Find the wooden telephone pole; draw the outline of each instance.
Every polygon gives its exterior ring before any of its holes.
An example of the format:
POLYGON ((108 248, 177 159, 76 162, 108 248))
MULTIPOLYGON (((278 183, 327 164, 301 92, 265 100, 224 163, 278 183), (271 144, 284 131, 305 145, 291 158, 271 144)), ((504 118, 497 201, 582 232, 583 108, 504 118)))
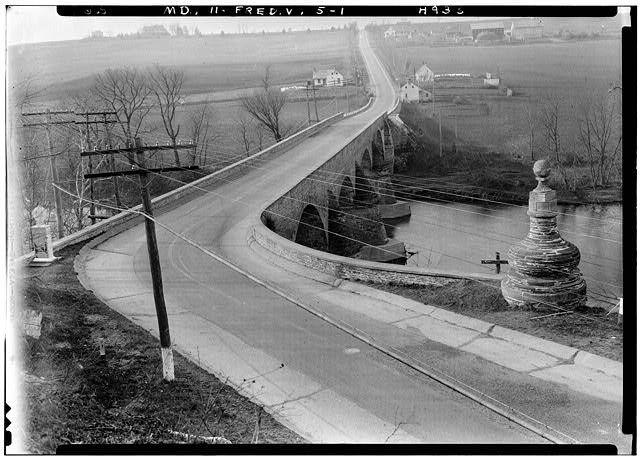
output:
POLYGON ((80 156, 87 156, 107 154, 111 155, 122 153, 135 156, 136 169, 85 174, 85 178, 106 177, 112 177, 118 175, 139 175, 143 211, 145 215, 145 227, 155 307, 158 321, 163 369, 163 378, 167 381, 174 381, 174 364, 166 305, 164 295, 161 268, 154 222, 151 197, 149 191, 149 173, 199 169, 199 166, 155 168, 146 168, 145 152, 163 150, 186 149, 195 148, 195 144, 158 146, 144 146, 137 136, 132 147, 95 151, 83 151, 80 156))
MULTIPOLYGON (((88 112, 76 113, 76 115, 85 115, 85 122, 78 122, 78 124, 85 124, 85 134, 86 150, 91 150, 89 124, 100 124, 104 123, 106 131, 108 124, 118 122, 114 120, 107 120, 106 115, 115 115, 116 111, 96 111, 92 112, 86 111, 88 112), (89 120, 90 115, 96 116, 97 115, 103 115, 103 120, 89 120)), ((89 217, 91 221, 91 224, 95 224, 96 219, 105 218, 96 215, 94 195, 94 179, 90 177, 90 212, 89 217)), ((93 172, 93 166, 92 157, 89 155, 88 160, 89 177, 93 172)), ((115 182, 116 192, 115 190, 116 198, 116 203, 118 207, 120 207, 119 198, 119 194, 117 188, 117 182, 115 182)), ((113 180, 118 180, 115 176, 113 180)))
POLYGON ((308 116, 308 124, 311 125, 310 102, 309 99, 309 90, 312 84, 312 81, 307 79, 306 95, 307 108, 308 116))
POLYGON ((52 111, 49 109, 43 112, 38 112, 22 113, 22 116, 39 116, 46 115, 46 121, 26 124, 23 124, 24 127, 44 126, 49 154, 51 172, 52 176, 52 183, 57 186, 53 186, 56 216, 58 239, 62 238, 64 234, 62 211, 62 205, 60 191, 57 187, 59 182, 58 171, 56 164, 56 155, 53 150, 53 145, 51 139, 51 134, 50 130, 51 125, 66 124, 74 124, 76 121, 52 121, 52 115, 57 114, 74 114, 69 110, 52 111))
POLYGON ((313 94, 314 106, 315 112, 316 122, 319 122, 318 110, 317 109, 316 90, 315 84, 313 84, 312 87, 313 94))

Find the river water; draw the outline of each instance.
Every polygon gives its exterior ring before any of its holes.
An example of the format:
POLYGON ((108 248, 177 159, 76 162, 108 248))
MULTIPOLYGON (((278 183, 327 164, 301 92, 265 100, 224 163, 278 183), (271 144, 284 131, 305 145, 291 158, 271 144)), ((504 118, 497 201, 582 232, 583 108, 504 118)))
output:
MULTIPOLYGON (((483 259, 495 259, 495 252, 500 252, 502 259, 507 259, 509 246, 525 237, 528 231, 529 219, 526 206, 493 204, 483 205, 430 201, 418 202, 410 202, 412 214, 409 219, 394 223, 391 233, 395 239, 404 241, 408 250, 417 253, 409 258, 407 265, 465 272, 495 273, 495 265, 484 265, 479 262, 483 259)), ((590 298, 597 299, 604 295, 610 303, 622 295, 622 206, 618 205, 606 205, 559 206, 558 227, 562 236, 577 246, 581 253, 581 262, 579 266, 587 282, 590 298)), ((504 264, 501 269, 508 270, 504 264)))

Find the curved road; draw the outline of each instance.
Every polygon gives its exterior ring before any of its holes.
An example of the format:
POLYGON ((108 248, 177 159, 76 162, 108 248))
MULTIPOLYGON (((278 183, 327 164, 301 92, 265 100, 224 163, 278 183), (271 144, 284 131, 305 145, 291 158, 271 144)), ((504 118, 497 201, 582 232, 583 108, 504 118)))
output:
MULTIPOLYGON (((227 266, 164 229, 157 227, 166 298, 173 341, 176 349, 259 402, 279 420, 313 442, 401 442, 530 443, 544 440, 455 392, 414 371, 227 266)), ((285 271, 250 249, 246 234, 256 216, 269 202, 296 184, 302 176, 326 160, 360 130, 395 103, 394 87, 364 37, 360 44, 376 97, 371 107, 360 115, 338 122, 271 161, 211 188, 210 192, 158 217, 160 222, 308 305, 322 305, 325 311, 340 307, 332 300, 332 286, 285 271)), ((143 224, 102 242, 86 254, 82 282, 102 300, 157 336, 157 329, 143 224)))

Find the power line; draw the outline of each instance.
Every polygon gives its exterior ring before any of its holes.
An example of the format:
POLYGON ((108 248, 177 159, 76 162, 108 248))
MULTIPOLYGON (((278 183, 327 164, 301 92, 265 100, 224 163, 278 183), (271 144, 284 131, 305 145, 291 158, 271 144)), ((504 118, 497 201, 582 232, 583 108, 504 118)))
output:
MULTIPOLYGON (((372 244, 327 230, 327 234, 333 234, 339 237, 359 243, 367 246, 374 247, 381 251, 396 255, 396 253, 372 244)), ((475 263, 434 249, 425 247, 417 244, 412 244, 417 247, 427 249, 433 252, 439 253, 448 257, 467 263, 475 265, 475 263)), ((162 176, 170 180, 178 182, 184 185, 191 186, 208 193, 214 194, 220 197, 224 197, 226 196, 202 188, 174 178, 172 177, 162 176)), ((303 203, 309 205, 317 205, 314 203, 298 199, 288 196, 282 196, 285 198, 303 203)), ((294 221, 292 218, 267 210, 267 212, 286 219, 294 221)), ((303 222, 297 222, 306 226, 325 231, 324 228, 317 227, 303 222)), ((363 217, 347 213, 358 218, 372 221, 378 224, 383 223, 363 217)), ((551 268, 549 270, 558 272, 565 274, 566 272, 562 270, 551 268)), ((220 178, 220 180, 228 183, 241 179, 239 178, 231 181, 220 178)), ((598 281, 594 279, 590 279, 596 282, 603 283, 603 281, 598 281)), ((345 223, 332 220, 337 223, 343 224, 345 223)), ((353 229, 360 229, 355 227, 349 227, 353 229)), ((346 213, 344 212, 337 211, 341 213, 346 213)), ((344 225, 348 227, 350 225, 344 225)))
MULTIPOLYGON (((162 223, 158 220, 143 213, 132 209, 117 209, 112 206, 114 209, 127 212, 140 214, 147 219, 153 218, 154 222, 173 235, 191 245, 220 263, 237 272, 252 281, 275 292, 282 297, 291 301, 295 304, 300 304, 284 293, 270 287, 263 281, 236 266, 214 252, 203 247, 183 234, 162 223)), ((543 426, 547 429, 555 432, 572 442, 579 443, 577 440, 553 428, 522 412, 513 408, 505 403, 500 401, 461 381, 448 375, 440 370, 425 364, 425 366, 443 376, 458 383, 458 384, 467 388, 506 408, 543 426)), ((326 316, 320 315, 316 312, 305 307, 310 312, 323 318, 323 320, 327 320, 326 316)), ((442 380, 430 374, 430 376, 449 387, 452 387, 442 380)), ((369 341, 368 343, 377 349, 382 350, 379 345, 369 341)), ((398 350, 397 354, 406 355, 410 360, 414 358, 398 350)), ((329 319, 329 322, 335 325, 336 323, 333 319, 329 319)), ((408 365, 406 358, 400 361, 408 365)), ((461 389, 456 389, 459 393, 461 389)), ((477 400, 473 397, 470 398, 477 400)))

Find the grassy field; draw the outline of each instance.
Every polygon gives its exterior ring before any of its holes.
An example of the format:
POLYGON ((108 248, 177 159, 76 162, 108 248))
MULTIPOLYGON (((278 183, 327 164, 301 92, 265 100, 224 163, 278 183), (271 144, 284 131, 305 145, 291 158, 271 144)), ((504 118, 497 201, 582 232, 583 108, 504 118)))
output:
MULTIPOLYGON (((527 109, 537 112, 546 97, 562 96, 560 127, 566 149, 571 147, 578 132, 575 117, 577 109, 583 101, 594 95, 603 95, 621 80, 621 42, 617 40, 603 40, 514 46, 476 47, 399 47, 394 49, 399 62, 409 61, 411 68, 418 67, 424 62, 436 73, 464 73, 479 74, 499 71, 505 84, 514 91, 513 97, 499 96, 496 90, 439 90, 436 85, 436 111, 442 110, 443 124, 453 130, 457 121, 459 137, 464 140, 483 145, 498 152, 527 157, 529 150, 527 109), (463 93, 471 105, 458 105, 451 103, 449 95, 463 93)), ((535 140, 539 150, 543 132, 538 125, 535 140)), ((431 104, 423 110, 432 112, 431 104)))
POLYGON ((243 35, 235 34, 181 38, 86 40, 32 44, 8 47, 8 79, 18 81, 28 75, 35 74, 37 87, 47 88, 43 100, 61 99, 70 92, 90 87, 93 75, 107 69, 128 66, 144 68, 156 64, 181 67, 186 75, 184 89, 185 95, 257 86, 266 66, 270 64, 274 84, 281 84, 311 79, 313 67, 335 66, 338 71, 344 72, 348 56, 348 32, 340 30, 243 35))

